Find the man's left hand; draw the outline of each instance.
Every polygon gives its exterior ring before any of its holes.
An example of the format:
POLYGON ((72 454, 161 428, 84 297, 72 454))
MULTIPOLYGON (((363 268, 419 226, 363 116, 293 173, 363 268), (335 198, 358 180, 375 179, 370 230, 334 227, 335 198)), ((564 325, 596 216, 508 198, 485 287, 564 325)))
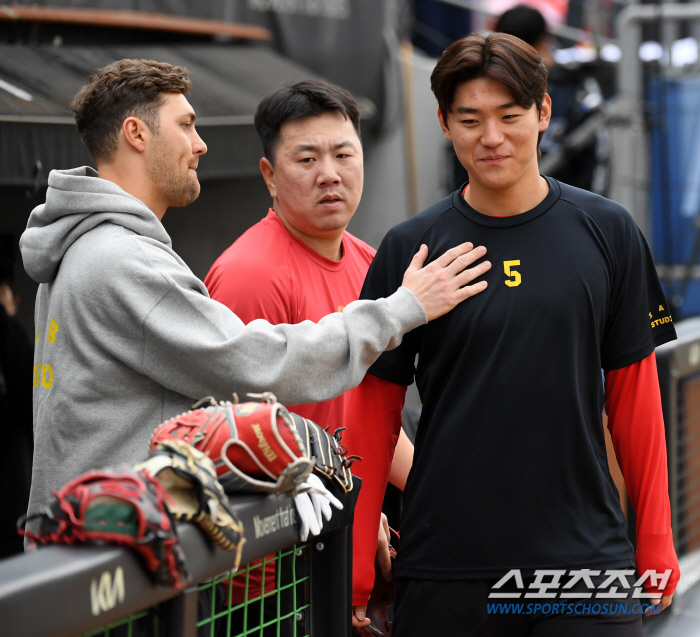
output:
POLYGON ((652 611, 650 608, 645 615, 657 615, 671 605, 673 598, 674 594, 669 595, 665 595, 660 598, 652 598, 648 601, 655 606, 661 605, 661 609, 657 611, 652 611))
MULTIPOLYGON (((387 581, 392 581, 392 568, 389 548, 390 542, 390 534, 388 520, 385 514, 381 512, 381 517, 378 532, 378 541, 377 546, 376 559, 382 573, 383 578, 387 581)), ((370 624, 372 622, 366 616, 367 606, 353 606, 352 623, 353 627, 361 628, 370 624)))

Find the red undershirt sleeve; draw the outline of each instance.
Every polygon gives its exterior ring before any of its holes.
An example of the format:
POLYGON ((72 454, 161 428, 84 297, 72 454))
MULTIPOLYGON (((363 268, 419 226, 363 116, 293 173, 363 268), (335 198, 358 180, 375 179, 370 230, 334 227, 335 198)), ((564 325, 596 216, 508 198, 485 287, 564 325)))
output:
POLYGON ((642 578, 647 571, 652 570, 661 575, 670 568, 672 572, 662 592, 652 578, 646 580, 645 587, 648 593, 670 595, 675 589, 680 576, 680 570, 673 542, 668 487, 668 477, 665 433, 655 355, 653 351, 648 357, 629 366, 605 372, 606 411, 608 415, 608 426, 632 505, 637 515, 636 522, 637 549, 635 559, 637 571, 642 578))
POLYGON ((375 576, 374 566, 381 509, 394 452, 401 428, 401 412, 405 399, 406 387, 367 374, 359 386, 347 394, 345 422, 347 429, 343 434, 343 441, 350 453, 363 458, 353 465, 352 471, 363 480, 355 510, 353 530, 353 606, 366 606, 373 587, 375 576))

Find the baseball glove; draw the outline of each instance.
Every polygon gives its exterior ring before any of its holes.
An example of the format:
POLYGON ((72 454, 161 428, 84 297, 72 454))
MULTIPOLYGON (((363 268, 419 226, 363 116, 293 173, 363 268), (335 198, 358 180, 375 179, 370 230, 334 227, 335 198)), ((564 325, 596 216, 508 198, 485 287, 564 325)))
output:
POLYGON ((188 578, 185 566, 185 557, 176 534, 173 520, 165 505, 166 493, 162 486, 147 474, 137 471, 126 465, 120 467, 88 472, 71 481, 58 491, 53 493, 54 499, 44 513, 22 518, 18 521, 18 531, 34 544, 86 544, 99 545, 116 544, 134 549, 140 556, 157 583, 178 588, 185 587, 188 578))
POLYGON ((136 465, 135 469, 146 472, 160 483, 168 493, 168 508, 178 522, 195 522, 217 544, 226 550, 236 552, 235 567, 239 565, 242 547, 245 542, 243 535, 243 526, 230 505, 222 487, 216 478, 216 470, 211 459, 190 445, 178 439, 161 441, 145 462, 136 465))
POLYGON ((314 462, 314 473, 336 482, 347 495, 353 488, 353 479, 350 468, 357 456, 349 456, 346 449, 341 443, 341 433, 346 428, 338 428, 332 435, 313 421, 292 413, 292 418, 306 450, 306 456, 314 462))
POLYGON ((206 455, 214 462, 218 479, 227 493, 255 492, 260 493, 289 493, 294 496, 299 485, 304 482, 313 469, 313 462, 308 457, 290 414, 271 394, 258 395, 262 402, 247 402, 243 403, 217 402, 211 397, 205 398, 194 405, 192 410, 174 417, 158 426, 151 439, 150 447, 152 452, 163 440, 178 439, 187 442, 206 455))

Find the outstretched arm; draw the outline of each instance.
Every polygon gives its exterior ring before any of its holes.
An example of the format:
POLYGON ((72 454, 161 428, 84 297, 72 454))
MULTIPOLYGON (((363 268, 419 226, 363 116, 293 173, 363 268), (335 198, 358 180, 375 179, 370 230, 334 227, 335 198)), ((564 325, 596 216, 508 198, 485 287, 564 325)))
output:
POLYGON ((654 595, 651 601, 655 604, 662 603, 662 610, 670 605, 680 573, 671 530, 665 435, 655 356, 654 352, 646 358, 625 368, 605 371, 606 409, 608 416, 608 427, 631 501, 637 516, 636 526, 637 548, 635 557, 637 570, 641 576, 650 569, 662 574, 668 569, 673 570, 665 588, 661 590, 648 579, 645 585, 646 591, 654 595))

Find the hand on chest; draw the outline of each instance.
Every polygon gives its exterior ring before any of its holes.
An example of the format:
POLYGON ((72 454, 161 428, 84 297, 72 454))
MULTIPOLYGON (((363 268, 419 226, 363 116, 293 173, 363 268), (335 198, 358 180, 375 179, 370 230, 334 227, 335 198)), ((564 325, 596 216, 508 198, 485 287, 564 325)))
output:
POLYGON ((486 257, 492 264, 491 270, 483 277, 488 283, 488 288, 482 293, 464 302, 444 317, 430 324, 428 331, 448 331, 460 333, 464 338, 485 338, 502 339, 506 334, 514 338, 529 336, 551 330, 579 330, 582 323, 592 323, 596 329, 603 324, 608 310, 612 277, 609 260, 594 237, 584 232, 559 236, 556 231, 544 232, 533 223, 500 230, 470 226, 470 237, 451 236, 448 241, 438 241, 431 245, 431 256, 441 254, 447 249, 461 241, 470 240, 476 245, 485 245, 488 251, 486 257))

